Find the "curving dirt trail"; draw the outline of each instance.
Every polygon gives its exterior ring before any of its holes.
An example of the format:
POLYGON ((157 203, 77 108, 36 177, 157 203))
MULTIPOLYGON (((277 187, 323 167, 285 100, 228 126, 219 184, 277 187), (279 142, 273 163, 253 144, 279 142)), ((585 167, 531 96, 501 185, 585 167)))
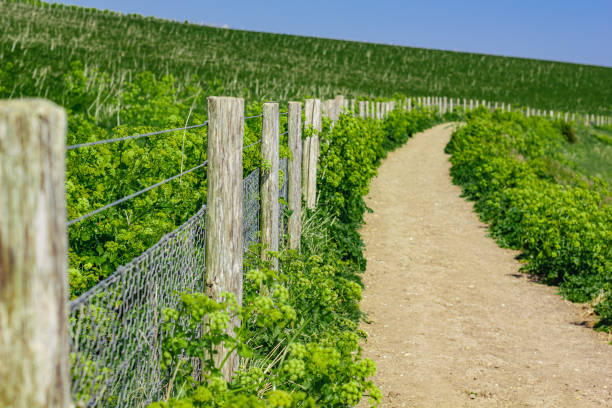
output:
POLYGON ((440 125, 415 137, 383 162, 366 202, 375 212, 366 215, 366 223, 361 232, 366 244, 367 270, 364 275, 365 288, 362 306, 370 322, 361 326, 370 336, 364 345, 365 355, 377 363, 376 383, 382 388, 385 407, 612 407, 612 346, 608 345, 606 336, 579 325, 584 321, 585 307, 564 301, 553 288, 532 282, 518 271, 520 264, 515 260, 516 252, 499 248, 495 242, 486 236, 486 227, 478 220, 471 203, 460 197, 460 189, 450 182, 448 157, 443 151, 452 130, 449 125, 440 125))

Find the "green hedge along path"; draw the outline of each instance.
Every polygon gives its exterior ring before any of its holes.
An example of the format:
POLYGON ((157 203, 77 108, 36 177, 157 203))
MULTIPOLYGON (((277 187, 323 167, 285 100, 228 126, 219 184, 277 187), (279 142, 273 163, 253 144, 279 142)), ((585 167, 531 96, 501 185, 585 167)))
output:
POLYGON ((365 288, 362 307, 370 322, 361 326, 370 335, 364 347, 366 355, 377 363, 375 382, 383 390, 383 407, 612 407, 612 346, 607 344, 607 336, 584 327, 585 307, 562 300, 554 288, 532 282, 519 271, 520 264, 515 258, 517 252, 501 248, 487 235, 486 227, 473 211, 472 204, 460 197, 461 189, 452 184, 449 174, 450 164, 444 150, 454 128, 446 123, 419 134, 383 161, 366 202, 375 212, 366 215, 366 223, 361 232, 366 244, 367 269, 364 275, 365 288))

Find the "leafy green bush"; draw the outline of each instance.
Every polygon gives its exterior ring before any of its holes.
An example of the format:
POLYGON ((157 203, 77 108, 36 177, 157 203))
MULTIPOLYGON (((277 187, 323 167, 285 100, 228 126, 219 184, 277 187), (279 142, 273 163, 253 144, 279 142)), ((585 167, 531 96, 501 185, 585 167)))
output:
MULTIPOLYGON (((164 311, 164 329, 173 335, 165 337, 163 346, 164 354, 163 368, 167 370, 173 380, 166 401, 155 403, 149 407, 215 407, 238 406, 269 407, 321 406, 340 407, 357 404, 364 394, 372 396, 373 405, 380 401, 380 393, 370 380, 375 370, 374 362, 362 358, 356 320, 349 318, 361 297, 361 288, 356 284, 341 277, 347 264, 337 259, 334 264, 323 264, 321 256, 287 251, 280 254, 280 273, 272 270, 269 263, 252 258, 245 279, 243 306, 238 307, 232 296, 227 294, 224 302, 218 303, 201 294, 182 294, 179 308, 164 311), (240 369, 228 384, 219 372, 225 361, 218 362, 215 358, 220 343, 242 356, 240 369), (239 317, 242 323, 234 336, 226 332, 230 318, 239 317), (201 361, 201 378, 194 378, 193 357, 201 361), (202 321, 204 321, 203 334, 199 335, 202 321), (183 324, 188 315, 188 325, 183 324)), ((327 257, 333 257, 328 248, 327 257)))
POLYGON ((467 125, 455 131, 446 151, 451 153, 452 175, 455 182, 462 186, 465 196, 476 201, 475 207, 484 221, 490 223, 490 233, 504 246, 521 250, 524 270, 541 276, 545 282, 560 285, 560 292, 570 300, 584 302, 593 300, 601 319, 599 326, 605 328, 612 324, 612 220, 609 187, 602 181, 588 178, 576 173, 560 177, 551 170, 561 166, 572 167, 560 153, 566 138, 562 128, 543 118, 526 118, 519 114, 492 114, 484 110, 478 110, 468 115, 467 125), (553 161, 557 166, 550 166, 553 161))

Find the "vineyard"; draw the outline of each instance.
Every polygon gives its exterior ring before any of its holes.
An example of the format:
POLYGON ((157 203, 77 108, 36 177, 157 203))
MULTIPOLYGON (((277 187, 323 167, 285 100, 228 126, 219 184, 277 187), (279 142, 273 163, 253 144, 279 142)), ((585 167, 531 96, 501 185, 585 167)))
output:
POLYGON ((384 395, 372 379, 376 364, 362 353, 366 336, 359 325, 368 319, 360 308, 366 268, 365 245, 360 233, 368 207, 364 199, 383 159, 418 133, 444 122, 457 126, 445 150, 450 156, 452 181, 460 187, 499 246, 517 251, 522 271, 547 284, 558 286, 563 298, 589 305, 594 317, 593 329, 610 333, 612 325, 612 102, 612 68, 231 30, 35 1, 0 1, 0 99, 0 148, 0 183, 2 228, 0 238, 0 383, 0 404, 20 408, 45 406, 175 408, 204 407, 348 407, 366 401, 377 407, 384 395), (58 375, 34 375, 40 365, 58 375), (41 329, 50 340, 41 348, 41 329), (42 97, 52 101, 28 100, 20 97, 42 97))

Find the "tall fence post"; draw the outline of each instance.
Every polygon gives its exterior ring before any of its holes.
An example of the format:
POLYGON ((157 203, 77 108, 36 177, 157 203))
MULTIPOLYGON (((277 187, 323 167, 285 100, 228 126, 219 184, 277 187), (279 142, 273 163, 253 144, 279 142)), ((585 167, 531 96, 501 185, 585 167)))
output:
POLYGON ((321 101, 318 99, 311 99, 306 100, 305 119, 305 126, 310 127, 315 131, 311 138, 309 154, 307 158, 308 162, 306 178, 306 187, 307 191, 306 196, 306 204, 308 209, 314 209, 316 204, 316 187, 317 169, 319 153, 319 134, 322 130, 321 107, 321 101))
MULTIPOLYGON (((221 300, 222 292, 228 292, 234 294, 239 305, 242 303, 243 245, 243 218, 242 153, 244 129, 244 100, 239 98, 211 96, 207 100, 208 109, 207 186, 206 232, 206 255, 205 259, 207 296, 215 300, 221 300)), ((238 368, 239 356, 234 352, 227 360, 222 370, 223 377, 230 380, 234 371, 238 368)), ((220 345, 214 361, 218 364, 222 361, 230 350, 220 345)), ((230 323, 228 331, 232 331, 242 323, 235 317, 230 323)))
POLYGON ((16 408, 67 408, 71 406, 69 390, 69 351, 67 263, 67 238, 65 181, 66 115, 64 110, 49 101, 39 100, 0 101, 0 385, 0 406, 16 408))
MULTIPOLYGON (((262 126, 261 149, 262 159, 265 167, 261 172, 260 190, 261 212, 261 232, 262 258, 267 260, 266 251, 278 251, 279 247, 279 131, 279 105, 275 102, 269 102, 263 104, 263 121, 262 126)), ((275 270, 278 266, 278 259, 271 259, 275 270)))
POLYGON ((291 214, 288 221, 289 248, 294 249, 299 251, 300 247, 301 230, 302 178, 301 170, 302 168, 302 134, 301 111, 301 102, 289 102, 288 107, 288 142, 292 155, 292 159, 289 163, 288 168, 288 179, 289 183, 288 194, 288 207, 291 214))
POLYGON ((346 101, 343 95, 337 95, 334 100, 333 107, 334 105, 334 111, 332 119, 334 121, 338 121, 341 113, 346 109, 346 101))

